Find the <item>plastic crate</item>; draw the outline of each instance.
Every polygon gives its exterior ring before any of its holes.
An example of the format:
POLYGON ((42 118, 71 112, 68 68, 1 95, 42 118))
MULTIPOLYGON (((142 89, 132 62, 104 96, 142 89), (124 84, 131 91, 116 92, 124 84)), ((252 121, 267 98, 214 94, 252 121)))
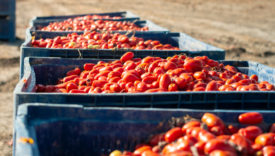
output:
MULTIPOLYGON (((142 58, 150 55, 153 56, 157 56, 165 58, 171 56, 178 54, 185 54, 188 56, 203 56, 205 55, 212 59, 219 60, 223 60, 225 57, 225 52, 224 50, 205 43, 197 40, 183 33, 156 32, 152 32, 148 33, 141 32, 135 34, 135 36, 144 38, 146 40, 150 39, 154 40, 158 40, 162 43, 169 44, 179 47, 181 50, 178 51, 174 50, 132 50, 122 49, 118 50, 106 49, 63 49, 37 48, 31 47, 31 36, 29 35, 26 41, 22 44, 21 48, 20 67, 20 73, 21 73, 20 77, 21 79, 24 67, 23 61, 25 57, 33 57, 31 56, 40 57, 51 57, 74 58, 82 57, 85 58, 92 58, 111 59, 120 58, 125 52, 130 51, 134 52, 136 57, 140 57, 142 58)), ((53 38, 56 36, 65 35, 68 33, 63 33, 61 32, 57 34, 53 33, 46 33, 38 32, 34 34, 36 38, 53 38)), ((129 36, 133 35, 130 32, 129 36)))
POLYGON ((60 21, 65 20, 71 18, 73 18, 82 16, 91 15, 100 15, 104 16, 104 15, 106 16, 107 15, 112 17, 117 16, 123 17, 121 18, 124 19, 141 19, 138 16, 129 11, 123 11, 121 12, 114 12, 100 13, 96 13, 80 14, 75 15, 59 16, 44 16, 36 17, 31 21, 34 23, 41 21, 60 21))
MULTIPOLYGON (((50 106, 46 104, 25 104, 20 106, 15 123, 16 136, 16 140, 14 152, 16 156, 23 155, 29 156, 68 155, 80 156, 97 155, 107 155, 112 151, 116 149, 121 150, 133 150, 136 145, 140 143, 145 143, 148 138, 152 135, 169 130, 168 120, 172 117, 180 117, 188 115, 200 119, 205 112, 210 112, 215 114, 225 121, 226 124, 231 124, 242 127, 243 126, 237 124, 239 114, 244 113, 243 111, 228 110, 218 111, 191 110, 181 109, 176 110, 168 109, 127 109, 105 108, 86 108, 76 105, 66 107, 61 105, 50 106), (22 137, 33 138, 34 144, 23 143, 18 141, 22 137)), ((264 131, 268 130, 270 124, 274 123, 275 119, 275 115, 274 111, 260 111, 263 115, 265 122, 259 125, 264 131)))
POLYGON ((15 4, 15 0, 0 0, 0 39, 7 39, 11 41, 14 41, 15 39, 15 4))
MULTIPOLYGON (((20 80, 15 89, 14 94, 15 107, 14 109, 16 113, 17 107, 23 103, 60 103, 65 105, 76 104, 80 104, 91 107, 125 107, 170 108, 181 108, 204 109, 245 109, 264 110, 266 109, 271 110, 275 110, 275 91, 262 91, 236 92, 238 91, 224 92, 215 91, 209 92, 173 92, 151 93, 121 93, 99 94, 77 94, 55 93, 37 93, 33 92, 34 88, 36 84, 56 84, 58 78, 63 78, 66 74, 66 72, 75 68, 75 67, 79 67, 83 69, 83 64, 88 63, 95 63, 99 60, 93 59, 71 59, 49 58, 25 58, 25 73, 23 79, 20 80)), ((250 75, 254 74, 258 75, 260 81, 268 81, 273 84, 275 84, 275 69, 254 62, 240 61, 219 61, 226 65, 228 64, 236 67, 241 72, 250 75)))
POLYGON ((15 0, 0 0, 0 15, 8 15, 15 11, 15 6, 14 8, 15 4, 15 0))
MULTIPOLYGON (((136 25, 140 27, 145 27, 146 25, 149 29, 149 31, 143 31, 143 33, 149 32, 150 33, 152 31, 169 32, 169 30, 165 28, 163 28, 148 20, 144 21, 140 21, 126 20, 115 20, 118 21, 133 21, 136 25)), ((31 34, 35 34, 37 32, 44 32, 58 34, 58 32, 47 31, 43 31, 39 30, 38 29, 42 28, 50 24, 52 22, 40 22, 38 23, 38 22, 36 23, 32 25, 31 24, 30 32, 31 34)), ((77 32, 84 32, 82 31, 64 31, 68 33, 77 32)), ((118 32, 124 33, 128 32, 126 31, 120 31, 118 32)), ((136 31, 137 34, 140 31, 136 31)), ((65 32, 63 31, 58 31, 61 32, 65 32)), ((114 31, 112 32, 116 32, 118 31, 114 31)))

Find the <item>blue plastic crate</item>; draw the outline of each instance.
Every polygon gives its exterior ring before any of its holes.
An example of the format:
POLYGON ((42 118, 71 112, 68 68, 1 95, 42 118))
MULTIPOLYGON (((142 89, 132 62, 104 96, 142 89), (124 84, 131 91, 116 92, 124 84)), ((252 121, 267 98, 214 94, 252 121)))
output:
POLYGON ((0 15, 8 15, 13 13, 14 11, 15 13, 15 0, 0 0, 0 15))
MULTIPOLYGON (((178 54, 185 54, 188 56, 203 56, 205 55, 212 59, 219 60, 223 60, 225 57, 225 52, 224 50, 205 43, 197 40, 183 33, 156 32, 152 32, 148 33, 141 32, 135 34, 135 36, 144 38, 146 40, 150 39, 154 40, 158 40, 164 44, 170 44, 174 46, 178 47, 182 50, 177 51, 175 50, 132 50, 122 49, 118 50, 106 49, 63 49, 37 48, 31 47, 31 36, 29 35, 26 41, 22 44, 21 48, 20 67, 20 73, 21 73, 20 77, 21 79, 24 67, 23 61, 25 57, 52 57, 73 58, 77 58, 81 55, 84 58, 92 58, 109 59, 120 58, 125 52, 130 51, 134 52, 136 57, 140 57, 142 58, 148 56, 158 56, 164 58, 178 54)), ((65 35, 68 33, 63 33, 61 32, 57 34, 53 33, 46 33, 38 32, 34 34, 36 38, 53 38, 56 36, 65 35)), ((131 33, 128 35, 130 36, 133 34, 131 33)))
MULTIPOLYGON (((137 26, 142 27, 143 27, 147 26, 149 29, 149 31, 143 31, 143 33, 149 32, 150 33, 151 31, 164 32, 169 32, 169 30, 165 28, 163 28, 148 20, 137 21, 129 20, 115 20, 118 21, 130 21, 134 22, 137 26)), ((37 32, 44 32, 58 34, 58 32, 46 31, 37 30, 39 29, 49 25, 52 22, 46 22, 42 21, 44 22, 38 22, 31 25, 30 32, 31 34, 35 34, 37 32)), ((65 32, 69 33, 76 32, 82 32, 80 31, 65 31, 65 32)), ((124 33, 128 32, 126 31, 120 31, 118 32, 124 33)), ((136 31, 137 34, 140 31, 136 31)), ((63 33, 64 31, 61 31, 63 35, 63 33)), ((116 32, 118 31, 114 31, 112 32, 116 32)), ((108 21, 110 21, 109 19, 108 21)))
POLYGON ((15 0, 0 0, 0 39, 4 39, 12 41, 16 40, 15 39, 15 4, 15 0))
MULTIPOLYGON (((173 92, 151 93, 136 93, 132 94, 128 93, 93 94, 76 94, 54 93, 37 93, 33 92, 34 88, 36 84, 56 84, 57 80, 64 77, 67 71, 71 70, 77 67, 83 68, 83 64, 88 63, 95 63, 99 60, 93 59, 72 59, 50 58, 25 58, 25 73, 23 79, 20 80, 15 89, 14 94, 15 107, 14 110, 16 111, 18 106, 24 103, 58 103, 66 105, 75 104, 81 104, 85 106, 96 107, 125 107, 170 108, 181 108, 204 109, 245 109, 264 110, 266 109, 271 110, 275 110, 275 91, 260 91, 238 92, 234 91, 228 92, 220 92, 216 91, 210 92, 173 92)), ((220 61, 223 63, 235 66, 241 72, 250 75, 254 74, 258 75, 260 81, 268 81, 274 85, 275 83, 275 69, 254 62, 240 61, 220 61)))
POLYGON ((123 11, 121 12, 114 12, 100 13, 96 13, 80 14, 74 15, 58 16, 42 16, 36 17, 31 21, 34 23, 41 21, 60 21, 65 20, 70 18, 81 17, 79 16, 94 15, 100 15, 105 16, 103 15, 107 16, 106 15, 113 17, 116 16, 123 17, 120 19, 137 19, 137 20, 141 18, 129 11, 123 11))
MULTIPOLYGON (((194 110, 180 109, 176 110, 170 109, 140 109, 128 108, 124 109, 112 108, 85 108, 78 105, 66 106, 60 105, 50 106, 46 104, 25 104, 20 106, 15 123, 15 131, 16 135, 14 152, 16 156, 22 155, 26 156, 53 155, 72 155, 76 156, 97 155, 107 155, 112 151, 116 149, 121 150, 133 150, 136 145, 140 143, 145 143, 150 136, 169 130, 170 127, 167 121, 174 117, 180 117, 188 115, 200 119, 205 112, 210 112, 216 114, 228 124, 242 127, 242 125, 238 125, 238 115, 245 112, 233 110, 214 111, 194 110), (22 137, 33 138, 34 144, 23 143, 18 141, 22 137)), ((259 125, 264 131, 268 130, 270 124, 274 123, 275 119, 275 113, 272 111, 260 111, 263 115, 265 122, 259 125)))

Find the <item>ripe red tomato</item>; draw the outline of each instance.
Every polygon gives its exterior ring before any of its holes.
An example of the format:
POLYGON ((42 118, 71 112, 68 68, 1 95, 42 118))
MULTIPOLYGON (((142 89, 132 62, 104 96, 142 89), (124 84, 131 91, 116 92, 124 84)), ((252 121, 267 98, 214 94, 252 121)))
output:
POLYGON ((233 147, 225 141, 224 140, 216 139, 211 139, 213 140, 208 141, 205 146, 204 151, 206 154, 210 154, 212 152, 216 150, 228 151, 229 152, 236 153, 236 150, 233 148, 235 147, 233 147))
POLYGON ((243 124, 258 124, 262 122, 263 121, 263 117, 260 113, 256 112, 250 112, 246 113, 240 114, 238 118, 240 123, 243 124))
POLYGON ((258 135, 262 134, 262 130, 257 126, 247 126, 249 127, 242 128, 238 131, 238 135, 239 134, 253 141, 254 141, 254 140, 258 135))
POLYGON ((222 131, 225 127, 225 126, 222 120, 217 116, 211 113, 206 113, 202 116, 201 121, 206 124, 209 128, 215 127, 216 126, 221 127, 222 131))
POLYGON ((175 128, 174 128, 170 130, 167 132, 166 131, 165 137, 165 141, 169 143, 170 143, 181 137, 183 134, 182 130, 180 129, 182 128, 177 127, 175 128))
POLYGON ((191 60, 187 60, 184 64, 184 69, 188 71, 189 72, 194 72, 202 70, 202 66, 203 68, 201 61, 199 60, 189 59, 191 60))
POLYGON ((120 59, 121 62, 125 62, 129 60, 132 60, 134 56, 134 53, 132 52, 128 52, 124 54, 120 59))

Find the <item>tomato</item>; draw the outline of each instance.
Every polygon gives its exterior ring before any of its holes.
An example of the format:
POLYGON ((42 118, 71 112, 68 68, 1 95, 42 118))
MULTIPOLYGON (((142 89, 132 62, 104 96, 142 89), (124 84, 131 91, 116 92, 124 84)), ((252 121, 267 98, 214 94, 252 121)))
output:
POLYGON ((225 127, 225 126, 222 120, 217 116, 211 113, 204 113, 203 117, 202 115, 201 121, 206 124, 209 128, 211 128, 216 126, 221 127, 222 131, 225 127))
POLYGON ((185 135, 187 129, 193 127, 200 127, 201 123, 200 122, 195 120, 196 121, 190 121, 187 123, 183 125, 182 130, 185 135))
POLYGON ((251 148, 252 144, 250 140, 249 140, 245 137, 238 134, 233 134, 230 139, 230 141, 237 145, 238 149, 241 149, 239 150, 243 153, 247 153, 246 154, 250 152, 253 149, 251 148))
POLYGON ((209 156, 236 156, 238 155, 234 152, 219 150, 215 150, 211 152, 209 156))
POLYGON ((151 149, 151 146, 145 145, 143 146, 142 146, 136 149, 133 153, 135 155, 141 155, 146 151, 151 151, 152 147, 151 149))
POLYGON ((193 76, 194 76, 194 78, 198 80, 202 80, 206 79, 206 75, 207 76, 204 72, 197 71, 199 72, 195 72, 193 76))
POLYGON ((121 62, 125 62, 129 60, 133 59, 134 55, 134 53, 132 52, 127 52, 122 56, 121 56, 120 60, 121 62))
POLYGON ((202 68, 203 67, 201 61, 199 60, 189 59, 191 60, 187 60, 184 64, 184 66, 185 70, 189 72, 193 72, 200 71, 202 68))
POLYGON ((66 75, 68 76, 75 75, 79 75, 81 72, 82 71, 78 68, 76 68, 72 70, 67 72, 66 75))
POLYGON ((262 134, 262 130, 257 126, 249 126, 245 128, 241 128, 238 132, 238 134, 239 134, 253 141, 254 141, 254 140, 258 135, 262 134))
POLYGON ((201 130, 199 133, 198 139, 200 140, 198 141, 207 142, 215 138, 215 137, 216 136, 211 133, 205 130, 201 130))
POLYGON ((143 152, 141 156, 161 156, 159 154, 149 150, 148 150, 144 152, 143 152))
POLYGON ((67 91, 69 91, 73 89, 77 89, 79 87, 74 83, 68 83, 66 87, 67 91))
POLYGON ((135 75, 130 73, 126 73, 122 78, 123 81, 127 83, 130 82, 134 82, 138 80, 141 80, 135 75))
POLYGON ((275 146, 268 146, 264 147, 262 151, 263 151, 263 156, 274 156, 275 154, 275 146))
POLYGON ((263 146, 274 145, 275 145, 275 138, 274 140, 275 136, 275 133, 263 133, 265 134, 258 135, 255 140, 255 143, 263 146))
POLYGON ((159 87, 162 89, 163 89, 167 90, 169 85, 170 85, 171 81, 170 76, 167 74, 163 74, 160 79, 159 83, 159 87))
POLYGON ((213 140, 209 140, 206 144, 204 148, 204 152, 207 154, 209 154, 214 151, 217 150, 227 151, 230 152, 234 153, 237 151, 233 148, 235 147, 233 147, 225 141, 224 140, 216 139, 211 139, 213 140))
POLYGON ((178 88, 176 84, 175 83, 171 83, 170 85, 169 83, 168 90, 169 91, 178 91, 178 88))
POLYGON ((174 141, 183 135, 183 133, 181 129, 182 128, 177 127, 172 129, 171 129, 167 132, 165 134, 165 141, 169 143, 173 142, 174 141))
POLYGON ((217 82, 216 81, 212 81, 208 83, 205 90, 208 91, 218 91, 219 86, 217 82))
POLYGON ((240 123, 243 124, 258 124, 262 122, 263 121, 263 117, 260 113, 256 112, 250 112, 246 113, 240 114, 238 118, 240 123))
POLYGON ((85 69, 83 70, 88 70, 88 71, 92 70, 95 64, 91 63, 87 63, 85 64, 84 64, 83 68, 85 69))

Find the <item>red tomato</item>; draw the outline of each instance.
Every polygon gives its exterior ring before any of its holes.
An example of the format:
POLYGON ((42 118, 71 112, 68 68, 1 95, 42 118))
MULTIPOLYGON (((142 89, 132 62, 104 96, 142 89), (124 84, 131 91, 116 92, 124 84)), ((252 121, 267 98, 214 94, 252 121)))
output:
POLYGON ((275 139, 274 141, 275 135, 275 133, 264 133, 266 134, 262 134, 256 137, 255 142, 255 143, 263 146, 274 145, 275 145, 275 139))
POLYGON ((240 114, 238 118, 240 123, 243 124, 258 124, 262 122, 263 121, 263 117, 262 114, 261 114, 257 112, 250 112, 246 113, 240 114))
POLYGON ((201 119, 203 123, 204 123, 210 128, 211 128, 215 126, 221 127, 222 131, 225 127, 225 126, 222 120, 217 116, 211 113, 205 113, 202 117, 201 119))
POLYGON ((204 150, 204 151, 206 154, 210 154, 212 152, 216 150, 228 151, 229 152, 235 153, 237 151, 233 148, 235 147, 233 147, 225 141, 224 140, 216 139, 211 139, 213 140, 209 140, 206 144, 204 150))
POLYGON ((132 52, 128 52, 126 53, 122 56, 121 56, 120 60, 121 62, 125 62, 129 60, 133 59, 134 55, 134 53, 132 52))
POLYGON ((145 146, 142 146, 136 149, 133 153, 135 155, 141 155, 146 151, 151 151, 152 147, 151 149, 151 146, 143 145, 145 146))
POLYGON ((182 128, 177 127, 175 128, 170 129, 167 133, 166 131, 165 137, 165 141, 169 143, 173 142, 174 141, 183 135, 183 133, 181 129, 182 128))
POLYGON ((262 151, 263 151, 263 156, 274 156, 275 154, 275 146, 268 146, 264 147, 262 151))
POLYGON ((254 141, 255 138, 262 133, 262 130, 257 126, 249 126, 245 128, 241 128, 238 132, 238 134, 239 134, 253 141, 254 141))
POLYGON ((236 156, 238 155, 234 152, 219 150, 215 150, 211 152, 209 156, 236 156))
POLYGON ((190 72, 194 72, 202 70, 202 66, 203 68, 201 61, 199 60, 189 59, 191 60, 187 60, 184 64, 185 71, 186 70, 190 72))
POLYGON ((162 90, 163 89, 167 90, 169 85, 170 85, 171 81, 170 76, 168 74, 164 74, 160 77, 159 86, 162 90))

